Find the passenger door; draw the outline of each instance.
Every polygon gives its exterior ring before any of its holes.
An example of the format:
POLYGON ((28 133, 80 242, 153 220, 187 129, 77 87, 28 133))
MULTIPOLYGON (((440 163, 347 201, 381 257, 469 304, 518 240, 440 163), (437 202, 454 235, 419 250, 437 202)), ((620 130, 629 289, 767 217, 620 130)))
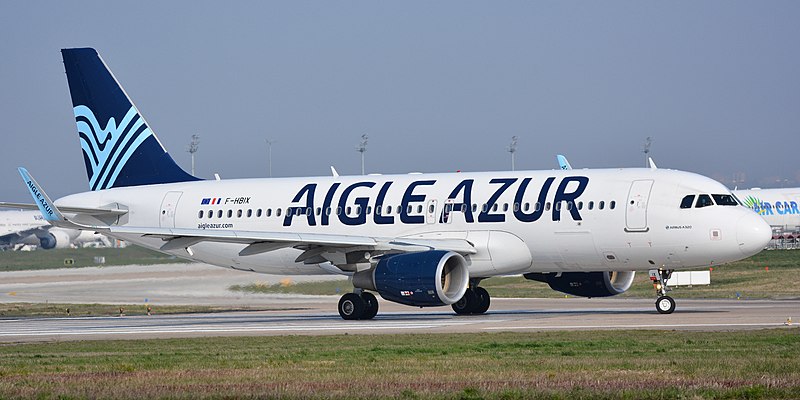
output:
POLYGON ((654 180, 638 180, 632 182, 626 204, 626 232, 644 232, 649 231, 647 219, 647 209, 651 190, 654 180))
POLYGON ((179 200, 182 195, 182 192, 176 191, 171 191, 166 193, 161 205, 160 212, 160 227, 175 227, 175 217, 177 205, 179 200))

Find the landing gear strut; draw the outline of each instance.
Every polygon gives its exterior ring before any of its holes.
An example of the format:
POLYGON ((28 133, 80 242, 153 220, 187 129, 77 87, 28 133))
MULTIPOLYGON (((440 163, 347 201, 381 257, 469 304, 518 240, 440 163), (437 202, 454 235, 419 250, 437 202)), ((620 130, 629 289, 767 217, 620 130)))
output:
POLYGON ((360 290, 355 291, 357 292, 344 294, 340 299, 338 305, 338 310, 341 317, 346 320, 367 320, 372 319, 376 316, 379 307, 376 297, 371 293, 360 290))
POLYGON ((483 314, 490 308, 490 294, 483 288, 476 285, 478 284, 470 284, 462 298, 451 306, 456 313, 460 315, 483 314))
POLYGON ((671 290, 668 286, 668 282, 674 270, 657 269, 659 270, 649 270, 650 279, 654 282, 654 286, 658 297, 655 304, 657 311, 661 314, 671 314, 674 310, 676 306, 675 300, 671 297, 667 295, 667 292, 671 290))

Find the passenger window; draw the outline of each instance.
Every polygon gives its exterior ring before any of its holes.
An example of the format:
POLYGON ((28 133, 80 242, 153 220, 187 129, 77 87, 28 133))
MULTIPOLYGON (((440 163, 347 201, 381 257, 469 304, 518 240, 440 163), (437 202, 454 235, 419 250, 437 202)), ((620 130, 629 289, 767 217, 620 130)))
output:
POLYGON ((526 211, 526 212, 530 210, 530 203, 526 203, 528 202, 524 203, 524 211, 526 211))
POLYGON ((582 210, 583 208, 583 202, 581 201, 579 202, 578 203, 578 210, 582 210))
POLYGON ((256 217, 259 218, 262 216, 262 209, 257 209, 256 213, 256 217))
POLYGON ((313 211, 314 210, 310 207, 308 207, 304 210, 306 211, 306 215, 312 215, 313 211))
POLYGON ((281 216, 281 212, 282 210, 283 209, 280 208, 276 209, 276 217, 280 217, 281 216))
POLYGON ((252 217, 252 209, 248 209, 247 212, 247 216, 248 218, 252 217))
POLYGON ((387 206, 386 211, 386 215, 391 215, 392 207, 393 206, 387 206))
POLYGON ((429 207, 428 212, 433 214, 435 209, 433 204, 430 204, 429 207))
POLYGON ((316 210, 316 215, 319 216, 321 215, 322 208, 321 207, 317 207, 316 210))
POLYGON ((492 208, 492 211, 495 212, 498 210, 498 205, 499 204, 495 203, 492 208))
POLYGON ((611 201, 609 205, 610 210, 611 209, 615 209, 616 202, 615 201, 611 201))
POLYGON ((559 202, 556 202, 558 203, 554 203, 554 208, 556 211, 560 211, 561 209, 561 204, 563 203, 559 202))
POLYGON ((227 215, 228 218, 230 218, 234 215, 233 214, 232 210, 228 210, 227 215))
POLYGON ((268 208, 266 214, 267 217, 271 217, 272 213, 272 212, 271 208, 268 208))
POLYGON ((600 201, 598 205, 598 209, 601 210, 603 210, 605 205, 605 202, 604 201, 600 201))
POLYGON ((508 210, 508 203, 504 203, 503 206, 503 212, 507 212, 508 210))
POLYGON ((710 196, 706 194, 702 194, 698 196, 697 202, 695 206, 695 208, 702 208, 708 206, 712 206, 714 205, 712 200, 710 196))
POLYGON ((352 207, 348 206, 347 205, 345 215, 350 215, 352 211, 352 207))
POLYGON ((222 210, 218 210, 217 214, 217 218, 222 218, 223 212, 222 210))
POLYGON ((355 212, 356 210, 356 215, 360 215, 362 210, 360 205, 358 205, 357 207, 356 205, 355 212))
POLYGON ((682 200, 680 206, 681 209, 686 209, 691 208, 694 201, 695 195, 686 195, 682 200))
POLYGON ((572 205, 573 203, 571 201, 566 203, 566 208, 568 211, 572 209, 572 205))
POLYGON ((422 205, 418 205, 417 207, 417 211, 418 215, 420 212, 421 214, 423 209, 422 205))
POLYGON ((331 207, 327 207, 325 210, 326 215, 329 216, 331 215, 331 211, 332 211, 331 207))
MULTIPOLYGON (((402 206, 398 205, 396 209, 396 214, 401 214, 402 210, 402 206)), ((409 213, 410 211, 410 205, 409 207, 409 213)))
POLYGON ((472 204, 472 210, 473 214, 475 212, 477 212, 477 204, 472 204))
POLYGON ((722 206, 738 206, 738 204, 733 196, 729 194, 711 194, 716 204, 722 206))
POLYGON ((514 205, 513 210, 514 212, 518 212, 520 209, 520 204, 515 202, 514 205))
POLYGON ((594 202, 593 201, 589 201, 588 206, 588 210, 593 210, 594 206, 594 202))
POLYGON ((204 214, 204 213, 201 209, 198 213, 198 218, 202 218, 204 214))
POLYGON ((371 214, 372 210, 372 207, 371 206, 367 206, 366 210, 366 214, 369 214, 367 215, 371 214))
POLYGON ((544 211, 545 209, 545 211, 549 211, 550 209, 550 202, 546 202, 545 205, 544 211))
POLYGON ((213 216, 213 212, 212 210, 208 210, 207 214, 207 218, 212 218, 213 216))
POLYGON ((242 216, 242 210, 240 209, 241 210, 237 210, 237 218, 241 218, 242 216))
POLYGON ((380 205, 376 205, 375 212, 376 215, 381 215, 382 207, 384 206, 380 205))

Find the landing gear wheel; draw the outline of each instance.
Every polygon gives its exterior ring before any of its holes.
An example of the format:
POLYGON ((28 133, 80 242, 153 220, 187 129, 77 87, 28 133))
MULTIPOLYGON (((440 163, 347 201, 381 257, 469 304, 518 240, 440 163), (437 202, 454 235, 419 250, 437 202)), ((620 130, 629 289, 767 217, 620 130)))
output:
POLYGON ((661 314, 671 314, 674 310, 676 306, 674 299, 669 296, 662 296, 657 299, 656 304, 655 302, 657 311, 661 314))
POLYGON ((364 313, 360 319, 367 320, 373 319, 376 315, 379 309, 378 302, 375 296, 371 293, 367 292, 363 292, 361 296, 365 304, 365 308, 364 313))
POLYGON ((467 288, 464 294, 460 300, 455 303, 451 305, 452 309, 459 315, 463 315, 472 314, 478 299, 473 289, 467 288))
POLYGON ((365 313, 366 304, 362 297, 354 293, 347 293, 340 298, 338 305, 338 310, 341 317, 346 320, 360 320, 365 313))
POLYGON ((476 287, 474 290, 476 297, 477 301, 473 310, 473 314, 484 314, 489 309, 490 305, 490 296, 488 292, 484 288, 480 287, 476 287))

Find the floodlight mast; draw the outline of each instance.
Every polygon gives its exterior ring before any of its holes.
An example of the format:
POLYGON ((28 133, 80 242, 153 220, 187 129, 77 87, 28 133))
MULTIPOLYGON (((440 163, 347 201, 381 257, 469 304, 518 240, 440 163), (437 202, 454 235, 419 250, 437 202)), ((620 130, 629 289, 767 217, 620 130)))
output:
POLYGON ((272 145, 278 141, 267 139, 266 138, 266 142, 268 147, 268 153, 269 173, 269 177, 273 177, 272 162, 272 145))
POLYGON ((648 136, 645 141, 643 148, 644 157, 645 159, 645 167, 649 166, 649 155, 651 146, 653 141, 652 138, 648 136))
POLYGON ((191 159, 191 172, 192 176, 195 176, 195 154, 198 150, 199 146, 199 135, 193 134, 187 151, 190 153, 191 159))
POLYGON ((515 154, 517 150, 517 145, 518 137, 516 136, 512 136, 510 145, 507 149, 511 156, 511 170, 515 172, 515 154))
POLYGON ((356 147, 356 151, 360 152, 361 154, 361 174, 365 176, 365 153, 367 149, 368 135, 366 134, 362 134, 361 136, 361 140, 360 144, 356 147))

